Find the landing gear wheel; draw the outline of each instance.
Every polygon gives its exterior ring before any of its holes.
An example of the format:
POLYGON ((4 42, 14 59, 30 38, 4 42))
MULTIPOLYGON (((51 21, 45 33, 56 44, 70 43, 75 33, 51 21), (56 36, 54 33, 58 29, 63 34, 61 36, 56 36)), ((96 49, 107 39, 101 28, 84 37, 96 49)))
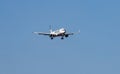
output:
POLYGON ((62 37, 61 39, 63 40, 65 38, 62 37))
POLYGON ((51 39, 52 40, 53 40, 52 36, 51 39))

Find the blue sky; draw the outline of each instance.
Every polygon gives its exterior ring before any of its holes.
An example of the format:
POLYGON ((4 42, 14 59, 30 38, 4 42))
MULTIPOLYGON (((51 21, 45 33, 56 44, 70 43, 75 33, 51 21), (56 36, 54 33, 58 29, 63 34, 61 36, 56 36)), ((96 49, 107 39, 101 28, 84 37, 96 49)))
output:
POLYGON ((120 49, 120 28, 120 1, 118 0, 0 0, 0 74, 120 74, 120 53, 119 55, 120 49), (80 28, 81 32, 79 35, 77 34, 68 38, 64 40, 62 40, 59 38, 55 38, 55 39, 51 41, 48 37, 42 36, 38 36, 31 33, 35 31, 39 31, 48 32, 49 30, 49 25, 52 25, 53 29, 61 28, 62 27, 66 28, 69 32, 77 32, 80 28))

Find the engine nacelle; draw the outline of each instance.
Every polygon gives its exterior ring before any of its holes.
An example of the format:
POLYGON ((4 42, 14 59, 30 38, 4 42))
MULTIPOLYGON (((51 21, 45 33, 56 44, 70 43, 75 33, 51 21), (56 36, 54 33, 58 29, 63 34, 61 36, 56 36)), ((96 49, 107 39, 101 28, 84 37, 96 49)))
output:
POLYGON ((49 37, 53 37, 52 33, 50 36, 49 34, 49 37))
POLYGON ((65 37, 68 37, 70 35, 65 35, 65 37))

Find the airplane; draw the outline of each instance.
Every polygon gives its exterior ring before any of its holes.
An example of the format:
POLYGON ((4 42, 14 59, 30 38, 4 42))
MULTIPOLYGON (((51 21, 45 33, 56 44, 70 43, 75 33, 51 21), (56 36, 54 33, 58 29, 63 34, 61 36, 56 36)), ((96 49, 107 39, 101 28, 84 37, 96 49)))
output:
MULTIPOLYGON (((52 39, 51 40, 56 37, 61 37, 62 41, 63 40, 65 36, 66 38, 70 36, 68 35, 74 35, 74 33, 67 33, 66 30, 67 29, 61 28, 60 29, 53 31, 51 28, 49 33, 41 32, 32 32, 35 34, 48 36, 52 39)), ((80 34, 80 31, 79 32, 80 34)))

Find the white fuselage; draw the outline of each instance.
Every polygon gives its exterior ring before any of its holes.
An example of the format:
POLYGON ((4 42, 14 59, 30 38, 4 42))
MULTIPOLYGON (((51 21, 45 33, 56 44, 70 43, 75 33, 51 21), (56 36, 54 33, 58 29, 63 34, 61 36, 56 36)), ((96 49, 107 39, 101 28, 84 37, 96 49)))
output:
POLYGON ((63 36, 66 32, 67 31, 63 28, 60 29, 55 31, 51 31, 51 33, 50 34, 55 37, 56 36, 63 36))
POLYGON ((50 33, 40 32, 32 32, 39 35, 44 35, 49 36, 52 40, 54 37, 58 37, 58 36, 62 38, 60 39, 64 39, 65 36, 66 38, 70 36, 68 35, 73 35, 75 33, 66 33, 66 29, 62 28, 54 31, 51 30, 53 29, 50 29, 50 33))

